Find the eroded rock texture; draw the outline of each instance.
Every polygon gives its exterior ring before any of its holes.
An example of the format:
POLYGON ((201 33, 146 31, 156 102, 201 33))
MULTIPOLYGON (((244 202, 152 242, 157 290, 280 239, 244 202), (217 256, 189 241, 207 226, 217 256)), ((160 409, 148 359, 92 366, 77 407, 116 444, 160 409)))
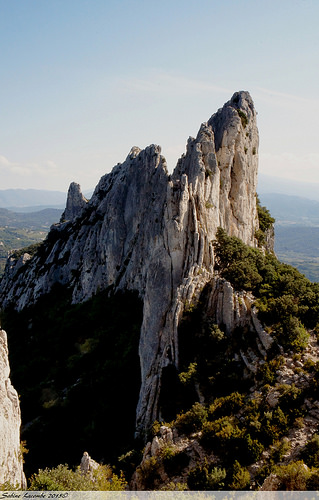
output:
POLYGON ((8 353, 7 336, 5 331, 0 329, 0 484, 9 483, 21 487, 25 486, 25 480, 23 472, 22 457, 20 449, 20 432, 21 420, 19 400, 17 392, 13 387, 9 378, 10 372, 8 357, 8 353))
POLYGON ((133 148, 124 163, 116 166, 112 171, 101 178, 90 201, 86 203, 76 185, 71 188, 64 217, 67 221, 53 226, 45 242, 35 256, 17 261, 10 258, 1 285, 0 296, 3 308, 12 302, 19 311, 36 300, 43 294, 50 291, 56 282, 72 287, 74 303, 86 300, 99 290, 110 287, 114 290, 126 289, 138 291, 143 300, 144 308, 139 350, 141 365, 142 382, 137 410, 137 430, 142 433, 157 416, 162 369, 170 363, 178 367, 179 357, 177 330, 185 305, 192 302, 214 275, 214 255, 212 243, 218 226, 252 246, 256 246, 255 233, 258 228, 256 197, 258 146, 258 132, 256 124, 256 114, 251 97, 247 92, 238 92, 200 128, 197 137, 189 139, 186 152, 179 161, 172 175, 168 174, 165 160, 159 146, 152 145, 144 150, 133 148))

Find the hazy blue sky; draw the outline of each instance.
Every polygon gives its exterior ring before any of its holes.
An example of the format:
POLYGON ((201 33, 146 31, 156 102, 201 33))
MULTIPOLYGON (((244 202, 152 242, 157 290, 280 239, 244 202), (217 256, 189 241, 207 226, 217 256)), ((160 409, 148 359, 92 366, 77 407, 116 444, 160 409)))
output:
POLYGON ((84 189, 94 187, 101 176, 126 157, 132 146, 145 147, 152 143, 160 144, 171 171, 182 153, 189 135, 195 136, 201 123, 205 121, 238 90, 248 90, 253 97, 257 111, 260 136, 260 171, 266 174, 319 183, 319 0, 20 0, 0 0, 0 58, 1 64, 0 189, 15 187, 67 190, 70 181, 78 181, 84 189))

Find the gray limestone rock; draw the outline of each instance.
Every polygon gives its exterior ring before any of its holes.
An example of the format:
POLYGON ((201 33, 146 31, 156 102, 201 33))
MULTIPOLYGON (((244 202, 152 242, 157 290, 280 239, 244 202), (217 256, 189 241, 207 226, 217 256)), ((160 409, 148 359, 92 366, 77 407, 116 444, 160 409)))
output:
POLYGON ((88 452, 84 452, 81 461, 80 466, 80 470, 83 475, 89 475, 92 480, 93 478, 93 472, 97 469, 99 468, 99 464, 95 461, 89 456, 88 452))
MULTIPOLYGON (((168 174, 165 161, 159 146, 152 145, 143 150, 133 147, 124 163, 116 165, 112 172, 102 177, 90 201, 86 202, 76 184, 71 184, 63 222, 52 227, 47 238, 35 256, 21 264, 12 259, 8 262, 0 288, 0 301, 3 308, 13 303, 18 311, 37 301, 40 296, 50 291, 55 283, 66 285, 72 289, 74 303, 85 301, 99 290, 110 287, 114 290, 137 290, 144 304, 139 350, 142 382, 137 410, 137 433, 143 433, 158 415, 162 371, 168 364, 178 366, 178 326, 186 304, 194 301, 206 284, 214 278, 214 254, 212 242, 219 226, 251 246, 257 246, 255 234, 259 227, 256 205, 256 196, 258 157, 258 134, 255 111, 251 97, 247 92, 238 92, 200 128, 197 137, 189 139, 186 152, 180 159, 172 175, 168 174)), ((223 283, 223 298, 217 304, 220 317, 230 330, 238 319, 239 307, 229 284, 223 283)))
POLYGON ((21 420, 19 399, 16 391, 13 387, 9 378, 10 372, 8 354, 7 336, 5 331, 0 329, 0 484, 9 483, 12 485, 16 485, 20 488, 24 488, 26 483, 23 471, 23 464, 20 446, 20 432, 21 420))
POLYGON ((80 215, 83 209, 86 205, 88 201, 82 194, 81 189, 79 184, 72 182, 69 188, 67 197, 66 208, 61 217, 61 222, 74 219, 80 215))

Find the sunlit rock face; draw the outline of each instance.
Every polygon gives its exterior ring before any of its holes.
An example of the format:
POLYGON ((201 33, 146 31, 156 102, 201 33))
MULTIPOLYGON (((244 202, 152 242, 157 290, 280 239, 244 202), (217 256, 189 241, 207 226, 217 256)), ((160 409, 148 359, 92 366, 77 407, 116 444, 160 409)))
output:
POLYGON ((88 200, 82 195, 80 185, 74 182, 72 182, 69 187, 66 205, 65 211, 63 213, 61 217, 61 222, 68 220, 73 220, 79 215, 80 215, 83 209, 86 205, 88 200))
POLYGON ((17 392, 13 387, 9 378, 10 372, 8 353, 7 336, 5 331, 0 329, 0 484, 9 483, 20 488, 25 486, 25 480, 23 472, 23 464, 20 446, 20 432, 21 420, 19 400, 17 392))
POLYGON ((144 308, 139 350, 142 380, 137 412, 137 432, 142 433, 159 414, 159 398, 163 368, 171 364, 178 367, 178 327, 186 304, 191 303, 214 276, 214 254, 212 242, 220 225, 229 235, 237 236, 249 245, 256 246, 255 232, 259 228, 256 205, 256 194, 258 159, 258 134, 254 104, 248 92, 238 92, 201 127, 196 138, 189 138, 186 152, 180 159, 172 175, 168 174, 166 163, 159 146, 152 145, 143 150, 133 147, 124 163, 116 165, 112 172, 102 177, 90 201, 86 203, 77 184, 71 185, 66 210, 62 222, 52 227, 46 241, 31 259, 26 255, 18 261, 10 258, 1 284, 0 297, 3 308, 11 303, 19 310, 35 302, 41 295, 50 291, 56 282, 71 287, 74 304, 83 301, 105 288, 137 290, 143 300, 144 308))

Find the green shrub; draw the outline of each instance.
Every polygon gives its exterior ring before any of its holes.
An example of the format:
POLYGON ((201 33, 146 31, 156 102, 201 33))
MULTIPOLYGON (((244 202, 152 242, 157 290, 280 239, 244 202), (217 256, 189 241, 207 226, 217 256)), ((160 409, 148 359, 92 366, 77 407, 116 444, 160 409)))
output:
POLYGON ((263 256, 259 251, 244 244, 239 238, 233 237, 229 237, 222 228, 218 228, 216 235, 216 239, 213 243, 215 254, 216 267, 225 279, 231 282, 234 287, 238 290, 253 290, 262 283, 262 277, 258 270, 258 260, 263 260, 263 256))
POLYGON ((261 380, 263 384, 267 384, 272 385, 274 384, 277 376, 277 372, 283 364, 285 359, 281 356, 279 356, 267 362, 260 366, 257 376, 258 380, 261 380))
POLYGON ((210 449, 215 449, 220 452, 222 451, 226 453, 230 449, 232 440, 236 440, 242 437, 243 435, 242 431, 239 428, 234 417, 225 416, 212 422, 208 422, 204 423, 202 432, 201 443, 206 447, 210 449))
POLYGON ((217 324, 211 324, 208 328, 208 334, 210 338, 211 339, 215 342, 218 343, 222 341, 225 337, 225 335, 223 331, 219 328, 217 324))
POLYGON ((167 483, 159 489, 161 490, 159 491, 184 491, 188 489, 187 486, 187 484, 179 482, 174 483, 176 482, 170 481, 172 482, 167 483))
POLYGON ((235 460, 233 467, 231 480, 228 485, 230 489, 235 490, 244 490, 249 488, 250 482, 250 475, 247 469, 241 466, 239 462, 235 460))
POLYGON ((212 466, 208 464, 207 460, 206 458, 204 464, 199 464, 193 469, 189 473, 187 479, 187 483, 190 490, 222 490, 224 486, 224 481, 226 477, 226 470, 222 468, 212 466))
POLYGON ((243 440, 245 445, 244 452, 244 458, 246 463, 251 463, 255 462, 259 460, 264 450, 264 446, 261 442, 256 439, 251 439, 253 438, 249 435, 251 434, 246 434, 243 440))
POLYGON ((312 491, 316 491, 316 493, 319 489, 319 470, 317 469, 313 469, 309 472, 311 472, 311 474, 306 483, 306 490, 312 491))
POLYGON ((258 243, 258 247, 262 247, 265 243, 266 242, 265 233, 260 229, 259 229, 255 231, 255 238, 256 238, 258 243))
POLYGON ((114 474, 109 466, 104 466, 100 465, 92 474, 92 478, 87 474, 83 474, 78 467, 74 472, 66 465, 60 465, 52 469, 47 468, 43 470, 40 469, 38 473, 32 476, 30 482, 29 490, 40 491, 88 491, 92 490, 101 491, 119 491, 125 489, 127 484, 122 474, 120 477, 114 474))
POLYGON ((295 461, 297 462, 292 462, 286 465, 279 466, 275 468, 275 472, 280 480, 281 484, 281 489, 289 491, 303 491, 307 489, 307 483, 311 477, 311 473, 303 461, 295 461))
POLYGON ((248 119, 247 115, 242 111, 243 110, 237 109, 237 112, 241 120, 241 121, 243 128, 247 128, 246 127, 248 123, 248 119))
POLYGON ((287 415, 290 419, 291 423, 297 418, 302 416, 304 412, 303 407, 304 398, 304 394, 302 390, 296 387, 295 384, 290 385, 286 384, 282 384, 277 387, 277 389, 280 395, 279 398, 279 403, 280 407, 287 415))
POLYGON ((315 366, 315 362, 310 358, 309 358, 304 362, 303 367, 303 368, 306 372, 311 373, 314 371, 315 366))
POLYGON ((309 339, 309 334, 304 327, 300 321, 296 316, 289 315, 288 317, 282 317, 281 326, 277 329, 276 335, 280 343, 296 352, 301 352, 307 347, 309 339))
POLYGON ((157 420, 155 420, 152 425, 151 429, 151 433, 152 437, 154 437, 159 433, 161 425, 163 425, 157 420))
POLYGON ((271 449, 270 457, 270 461, 274 463, 276 463, 281 462, 282 458, 287 454, 291 447, 288 438, 283 438, 283 439, 274 443, 271 449))
POLYGON ((181 372, 178 376, 180 381, 183 385, 187 385, 194 381, 195 378, 196 380, 197 368, 197 363, 195 362, 189 364, 187 371, 183 372, 181 372))
MULTIPOLYGON (((275 223, 275 220, 271 215, 268 209, 260 204, 260 201, 258 196, 256 196, 257 210, 259 225, 260 230, 264 233, 275 223)), ((254 148, 255 149, 255 153, 253 152, 254 155, 256 152, 256 148, 254 148)))
POLYGON ((35 255, 35 254, 38 250, 43 244, 43 240, 39 242, 35 243, 23 248, 16 250, 13 251, 10 255, 12 258, 17 259, 18 259, 26 253, 27 253, 31 256, 35 255))
POLYGON ((244 401, 244 396, 238 392, 234 392, 229 395, 224 397, 216 398, 213 403, 209 407, 208 413, 210 420, 213 416, 214 418, 236 413, 243 407, 244 401))
POLYGON ((205 407, 201 404, 197 402, 193 405, 191 409, 185 413, 182 413, 178 415, 175 421, 175 426, 179 432, 184 433, 189 433, 198 431, 202 429, 204 423, 207 419, 207 411, 205 407))
MULTIPOLYGON (((20 486, 18 483, 14 484, 9 481, 5 481, 4 483, 0 484, 0 491, 16 491, 20 490, 20 486)), ((12 498, 14 498, 13 496, 12 498)))
POLYGON ((137 474, 141 477, 144 485, 146 489, 152 489, 154 486, 154 481, 159 478, 159 472, 158 474, 159 464, 154 456, 145 460, 136 470, 137 474))
POLYGON ((176 454, 176 450, 171 446, 167 446, 161 449, 161 456, 164 463, 167 462, 171 461, 175 454, 176 454))
POLYGON ((208 209, 214 208, 214 205, 211 203, 207 201, 205 203, 205 208, 208 209))
POLYGON ((318 434, 314 434, 313 436, 307 443, 304 447, 300 454, 301 458, 305 461, 307 465, 311 467, 315 467, 319 468, 319 436, 318 434))
POLYGON ((279 406, 272 411, 265 412, 262 420, 262 424, 261 431, 267 441, 271 443, 271 444, 277 441, 289 431, 289 426, 288 417, 282 410, 279 406))

